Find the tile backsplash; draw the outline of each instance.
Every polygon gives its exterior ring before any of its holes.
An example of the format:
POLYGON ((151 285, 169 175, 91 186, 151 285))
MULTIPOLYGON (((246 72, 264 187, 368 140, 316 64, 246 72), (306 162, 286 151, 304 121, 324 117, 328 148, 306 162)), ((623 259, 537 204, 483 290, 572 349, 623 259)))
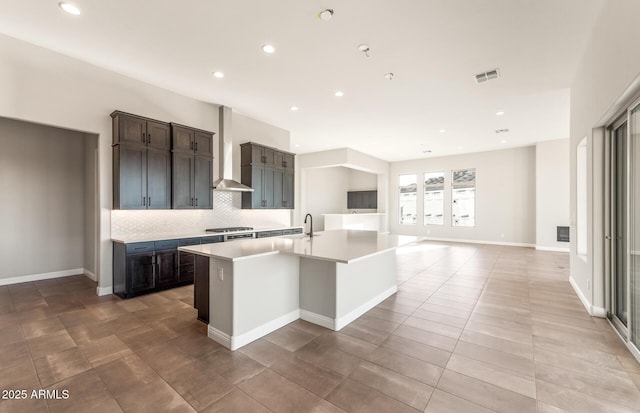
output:
POLYGON ((291 210, 241 210, 241 193, 219 192, 213 191, 213 210, 112 210, 111 215, 111 234, 112 238, 143 234, 172 234, 197 233, 208 228, 242 226, 258 228, 286 227, 291 225, 291 210))

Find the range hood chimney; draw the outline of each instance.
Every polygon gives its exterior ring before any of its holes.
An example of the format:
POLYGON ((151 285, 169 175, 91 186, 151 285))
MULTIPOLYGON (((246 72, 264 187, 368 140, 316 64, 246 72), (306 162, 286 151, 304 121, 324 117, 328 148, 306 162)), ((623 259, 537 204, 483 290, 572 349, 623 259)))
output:
POLYGON ((219 155, 220 159, 219 166, 219 174, 220 178, 213 183, 213 189, 219 191, 244 192, 253 192, 253 189, 232 179, 232 166, 233 154, 232 131, 232 108, 220 105, 219 110, 219 155))

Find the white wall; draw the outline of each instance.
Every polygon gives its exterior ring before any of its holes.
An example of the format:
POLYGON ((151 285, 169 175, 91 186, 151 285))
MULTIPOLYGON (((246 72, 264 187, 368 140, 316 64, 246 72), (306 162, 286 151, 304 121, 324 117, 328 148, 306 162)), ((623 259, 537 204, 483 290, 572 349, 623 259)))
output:
POLYGON ((536 248, 569 251, 569 244, 565 242, 557 242, 557 226, 569 226, 570 221, 569 214, 569 138, 536 143, 536 248))
POLYGON ((305 213, 312 214, 314 222, 314 231, 324 231, 324 218, 321 214, 336 213, 342 213, 346 211, 347 205, 347 192, 349 189, 349 182, 350 170, 343 167, 329 167, 325 168, 315 168, 305 169, 301 172, 305 175, 306 188, 305 213))
POLYGON ((579 295, 593 314, 605 316, 604 277, 604 263, 603 182, 603 143, 601 127, 610 122, 616 110, 629 101, 632 95, 640 90, 637 82, 640 71, 640 54, 634 52, 640 42, 640 33, 637 29, 637 18, 640 14, 640 2, 633 0, 619 0, 607 2, 596 25, 571 87, 571 161, 570 174, 571 196, 571 280, 579 295), (578 143, 587 136, 589 168, 587 172, 588 188, 587 196, 588 202, 587 214, 588 230, 587 257, 583 259, 577 255, 575 231, 577 206, 576 201, 576 154, 578 143))
MULTIPOLYGON (((217 105, 199 101, 135 80, 6 36, 0 36, 0 116, 29 121, 97 134, 99 138, 99 228, 100 246, 98 276, 101 293, 111 292, 112 278, 111 212, 112 200, 112 138, 110 113, 116 109, 156 119, 176 122, 214 132, 218 132, 218 114, 217 105)), ((262 216, 268 213, 258 213, 262 216)))
POLYGON ((531 246, 535 244, 536 228, 535 219, 535 147, 522 147, 512 149, 415 160, 391 163, 389 189, 391 202, 389 212, 389 217, 391 233, 426 236, 432 238, 494 243, 501 243, 531 246), (476 227, 452 227, 451 222, 451 170, 476 168, 476 227), (423 176, 424 172, 445 172, 445 218, 443 226, 423 225, 423 176), (398 197, 399 190, 398 175, 418 173, 418 188, 417 223, 413 225, 399 224, 398 197))
POLYGON ((15 277, 64 271, 66 275, 81 273, 84 266, 84 183, 83 146, 84 134, 72 131, 3 118, 0 118, 0 191, 2 198, 0 205, 0 281, 15 277))
POLYGON ((377 175, 372 173, 362 171, 354 169, 349 169, 349 191, 377 190, 378 181, 377 179, 377 175))
POLYGON ((84 232, 84 267, 85 273, 92 279, 97 280, 96 276, 97 270, 97 260, 99 253, 97 240, 99 232, 97 206, 99 201, 97 188, 99 187, 98 174, 98 136, 90 134, 85 134, 83 141, 83 160, 84 188, 84 206, 83 210, 84 232))

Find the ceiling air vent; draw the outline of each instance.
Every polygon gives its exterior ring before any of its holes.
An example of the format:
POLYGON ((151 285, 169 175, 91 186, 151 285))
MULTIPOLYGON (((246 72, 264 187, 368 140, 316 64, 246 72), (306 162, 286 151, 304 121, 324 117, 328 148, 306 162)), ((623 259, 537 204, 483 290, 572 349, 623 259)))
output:
POLYGON ((487 81, 490 80, 498 78, 500 76, 499 71, 498 69, 494 69, 492 70, 477 74, 475 76, 476 83, 482 83, 487 81))

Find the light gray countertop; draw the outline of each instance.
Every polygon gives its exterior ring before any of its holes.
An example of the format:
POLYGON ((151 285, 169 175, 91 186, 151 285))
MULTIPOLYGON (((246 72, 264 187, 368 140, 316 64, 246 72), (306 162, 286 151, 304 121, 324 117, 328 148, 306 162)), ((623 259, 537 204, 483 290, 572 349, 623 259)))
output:
POLYGON ((284 253, 310 258, 342 263, 349 263, 368 256, 395 249, 401 246, 422 240, 424 238, 412 236, 394 235, 372 231, 350 230, 332 230, 316 233, 313 238, 302 235, 293 235, 270 238, 237 240, 232 242, 179 247, 180 250, 219 259, 233 261, 273 254, 284 253))
POLYGON ((219 235, 227 235, 267 231, 272 231, 296 228, 303 228, 298 226, 296 227, 286 227, 254 228, 253 230, 218 233, 204 231, 183 233, 164 233, 160 232, 156 233, 130 234, 122 236, 116 236, 111 239, 115 242, 125 243, 144 242, 191 238, 202 237, 211 237, 219 235))

